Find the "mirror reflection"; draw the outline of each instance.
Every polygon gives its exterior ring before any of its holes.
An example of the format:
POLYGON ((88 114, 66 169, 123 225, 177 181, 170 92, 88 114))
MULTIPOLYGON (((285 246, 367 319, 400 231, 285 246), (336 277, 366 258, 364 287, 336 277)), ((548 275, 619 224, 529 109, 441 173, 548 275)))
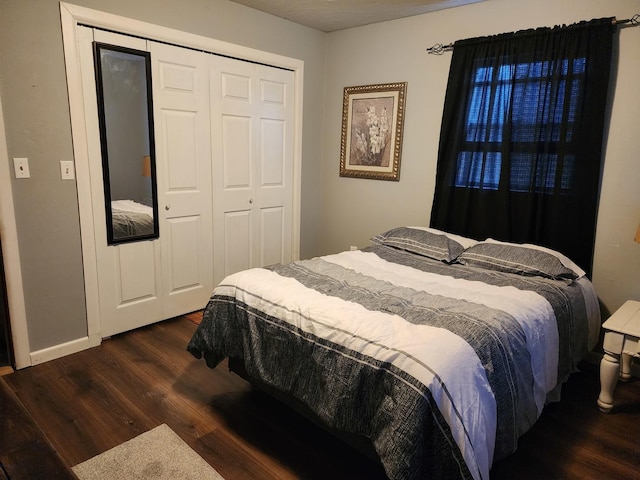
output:
POLYGON ((148 52, 140 51, 106 44, 94 43, 98 108, 99 113, 108 244, 112 244, 158 238, 158 218, 154 154, 150 59, 148 52))

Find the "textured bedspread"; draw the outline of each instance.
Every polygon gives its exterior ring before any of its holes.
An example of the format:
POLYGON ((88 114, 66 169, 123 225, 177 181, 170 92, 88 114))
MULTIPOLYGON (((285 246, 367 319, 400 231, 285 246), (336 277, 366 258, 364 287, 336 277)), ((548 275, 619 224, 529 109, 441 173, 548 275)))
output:
POLYGON ((488 478, 492 462, 515 451, 518 438, 531 427, 541 413, 547 394, 566 378, 587 351, 588 327, 582 288, 574 281, 517 275, 446 263, 392 248, 377 246, 362 251, 348 252, 295 263, 245 271, 227 277, 216 289, 187 349, 196 357, 203 356, 212 368, 225 357, 243 358, 248 374, 303 402, 330 427, 370 437, 390 479, 439 478, 488 478))
POLYGON ((153 234, 154 230, 153 208, 129 200, 112 201, 112 215, 113 235, 115 239, 126 238, 153 234))

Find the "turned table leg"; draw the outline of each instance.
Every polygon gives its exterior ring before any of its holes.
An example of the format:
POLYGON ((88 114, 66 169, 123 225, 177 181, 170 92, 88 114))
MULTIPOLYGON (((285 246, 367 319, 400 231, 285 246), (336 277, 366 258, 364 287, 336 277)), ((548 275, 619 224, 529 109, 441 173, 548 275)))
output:
POLYGON ((597 404, 602 412, 609 413, 613 407, 613 393, 619 377, 620 369, 620 355, 615 355, 605 352, 600 364, 600 373, 601 389, 597 404))
POLYGON ((620 380, 627 383, 631 378, 631 366, 633 357, 622 352, 621 367, 620 380))
POLYGON ((606 321, 601 325, 605 332, 603 344, 604 355, 600 365, 600 371, 601 389, 597 404, 602 412, 610 412, 613 407, 613 393, 619 376, 623 381, 629 379, 631 375, 631 356, 640 356, 640 301, 628 300, 606 321))

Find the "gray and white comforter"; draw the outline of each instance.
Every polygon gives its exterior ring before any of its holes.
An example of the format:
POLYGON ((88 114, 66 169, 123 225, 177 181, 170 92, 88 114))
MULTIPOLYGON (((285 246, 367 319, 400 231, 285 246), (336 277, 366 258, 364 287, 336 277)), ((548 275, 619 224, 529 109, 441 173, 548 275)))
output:
POLYGON ((112 210, 111 208, 113 235, 116 240, 125 238, 149 235, 153 234, 154 230, 153 208, 130 200, 117 200, 112 202, 112 210))
POLYGON ((370 437, 390 479, 463 478, 488 479, 492 462, 516 451, 518 438, 532 426, 541 412, 549 393, 572 372, 588 348, 588 318, 584 294, 593 295, 589 283, 510 274, 442 262, 384 246, 375 246, 368 249, 245 271, 227 277, 215 290, 187 350, 213 368, 225 357, 243 358, 248 374, 303 402, 330 427, 370 437))

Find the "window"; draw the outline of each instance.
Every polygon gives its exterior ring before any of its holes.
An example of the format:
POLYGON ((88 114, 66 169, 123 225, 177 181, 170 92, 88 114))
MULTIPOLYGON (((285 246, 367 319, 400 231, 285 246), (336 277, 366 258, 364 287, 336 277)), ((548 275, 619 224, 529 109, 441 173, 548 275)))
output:
POLYGON ((498 190, 502 172, 502 152, 505 142, 510 144, 511 166, 509 174, 503 181, 508 181, 507 189, 516 192, 538 192, 569 191, 572 186, 572 177, 575 155, 571 150, 576 117, 576 104, 583 90, 586 57, 571 60, 547 61, 501 65, 494 67, 479 66, 474 71, 473 84, 470 90, 465 125, 465 145, 458 154, 455 181, 455 186, 491 190, 498 190), (560 143, 568 147, 560 158, 558 152, 560 143), (545 81, 548 77, 560 77, 554 85, 545 81), (544 144, 544 149, 532 148, 534 144, 544 144), (481 150, 478 146, 479 142, 486 147, 481 150))

